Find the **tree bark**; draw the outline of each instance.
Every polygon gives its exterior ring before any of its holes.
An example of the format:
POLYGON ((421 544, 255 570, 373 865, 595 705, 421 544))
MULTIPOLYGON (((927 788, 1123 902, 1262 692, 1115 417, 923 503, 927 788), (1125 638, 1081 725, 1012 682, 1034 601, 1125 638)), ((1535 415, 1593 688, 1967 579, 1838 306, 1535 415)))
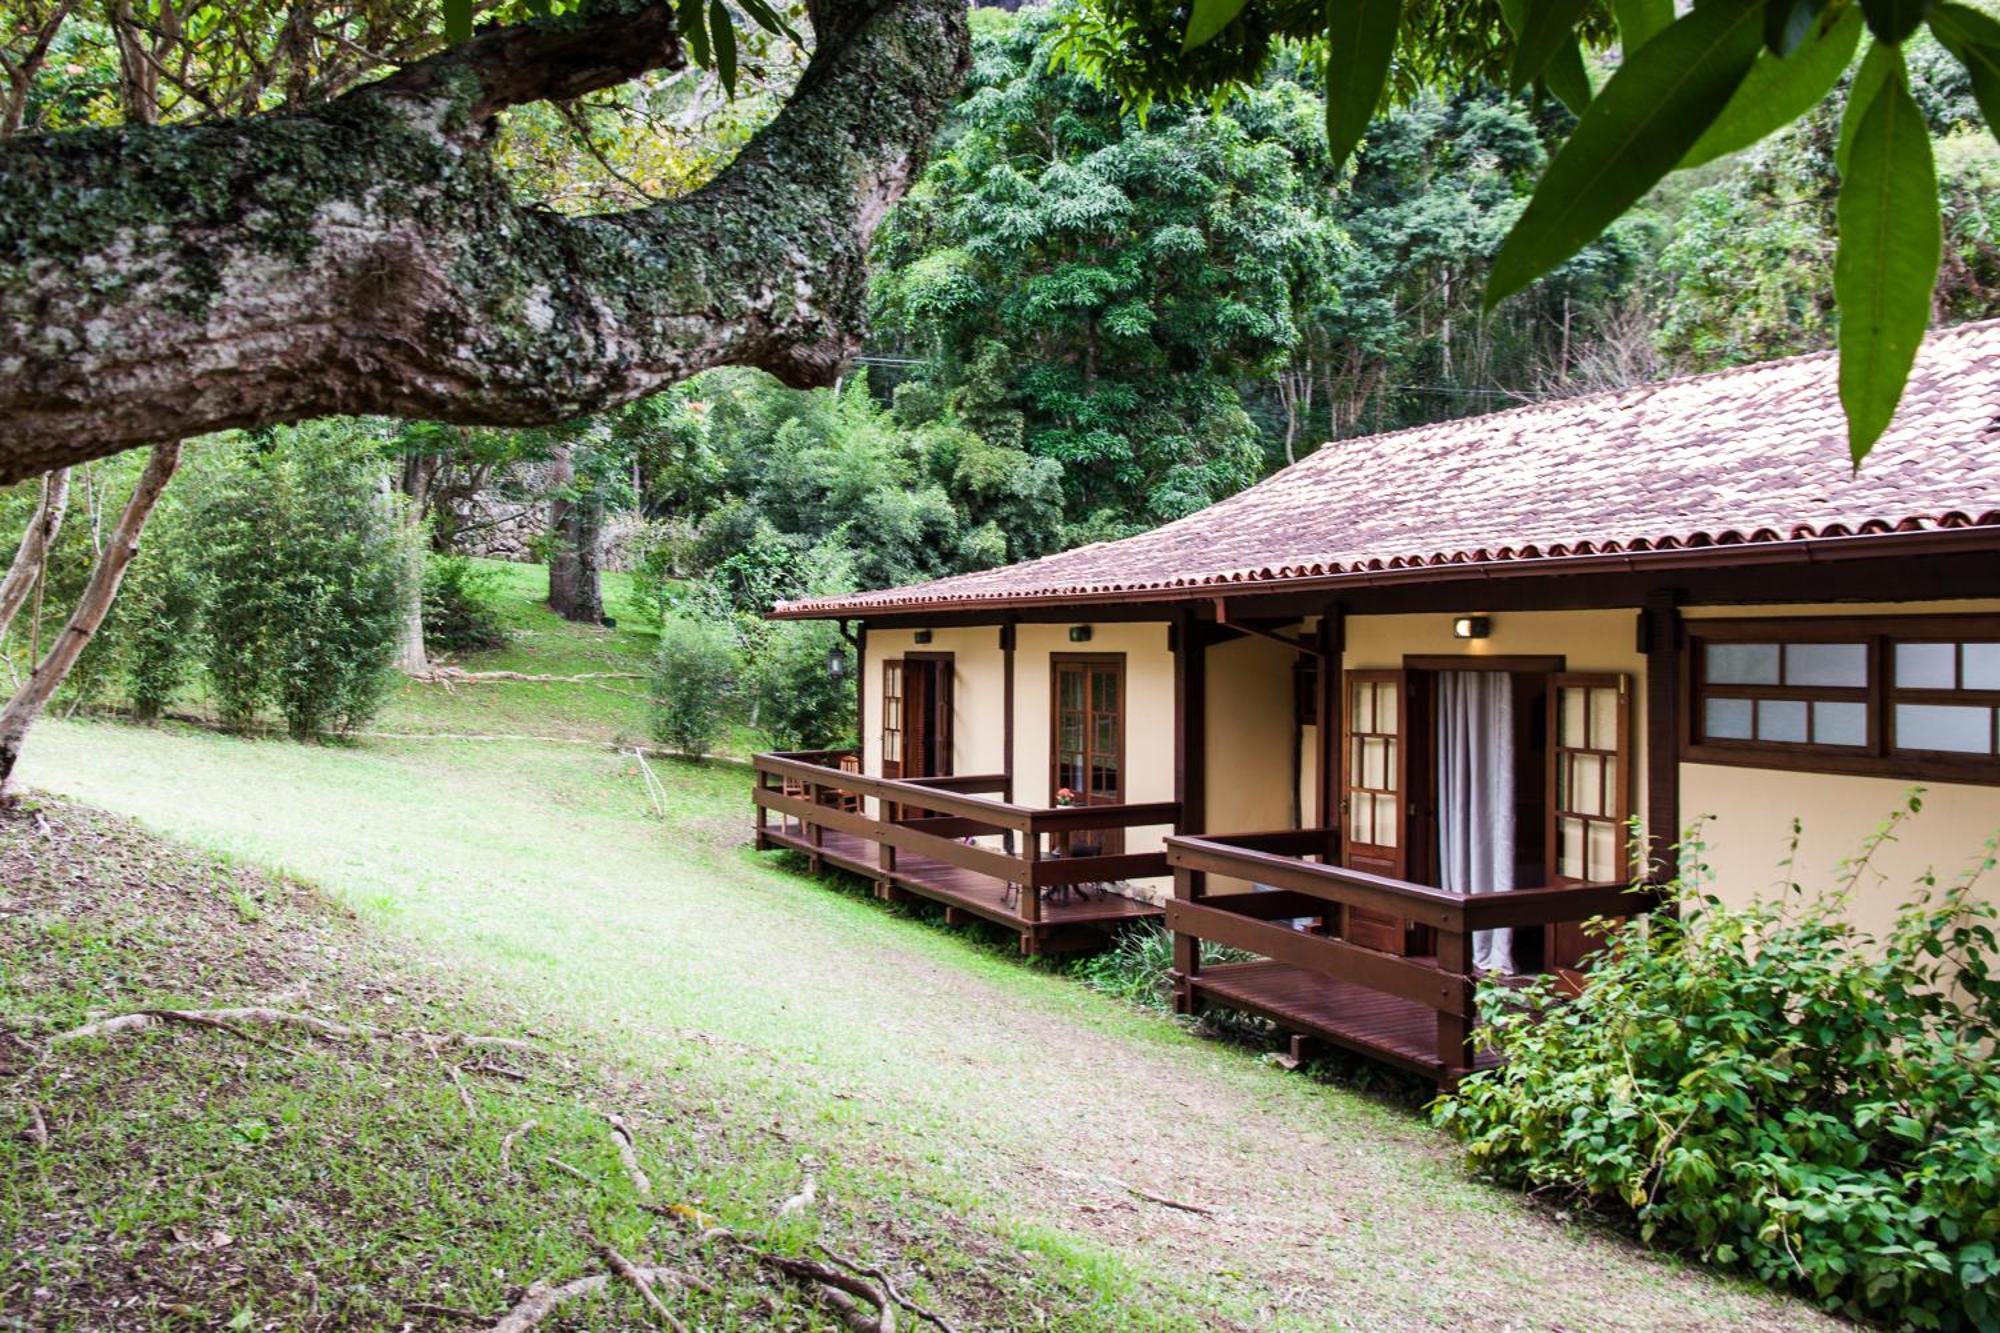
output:
POLYGON ((130 562, 138 552, 141 535, 160 497, 178 466, 181 448, 179 442, 156 445, 112 534, 98 559, 65 629, 0 714, 0 799, 7 795, 20 751, 30 727, 65 678, 109 611, 130 562))
POLYGON ((880 220, 911 182, 969 60, 964 0, 824 0, 811 6, 817 48, 790 102, 714 181, 692 194, 621 214, 568 218, 518 202, 489 157, 496 113, 512 104, 577 96, 686 62, 669 4, 592 0, 579 14, 489 31, 314 109, 195 125, 144 126, 21 137, 0 145, 0 484, 154 440, 338 414, 379 414, 471 424, 554 424, 636 398, 717 364, 755 364, 796 386, 828 384, 857 346, 864 322, 866 250, 880 220))
POLYGON ((421 538, 425 509, 426 473, 413 455, 404 459, 400 487, 392 489, 384 477, 384 500, 405 543, 401 619, 394 655, 395 668, 404 674, 421 675, 429 669, 423 623, 423 595, 427 545, 421 538), (399 489, 403 499, 394 498, 399 489))
POLYGON ((0 637, 4 635, 44 570, 48 554, 60 531, 66 512, 70 486, 70 472, 65 467, 45 476, 42 496, 4 579, 0 579, 0 637))
POLYGON ((592 520, 593 501, 590 495, 578 500, 574 493, 575 476, 573 446, 567 441, 555 447, 551 459, 554 488, 550 502, 548 534, 549 602, 551 609, 569 621, 598 624, 603 618, 598 546, 601 527, 601 501, 596 503, 597 518, 592 520))

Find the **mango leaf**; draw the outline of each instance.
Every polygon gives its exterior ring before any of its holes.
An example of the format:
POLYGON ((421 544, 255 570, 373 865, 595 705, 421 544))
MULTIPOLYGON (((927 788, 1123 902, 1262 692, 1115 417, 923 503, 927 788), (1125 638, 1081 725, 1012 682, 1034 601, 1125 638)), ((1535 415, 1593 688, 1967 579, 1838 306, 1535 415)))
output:
POLYGON ((1638 50, 1673 21, 1675 9, 1673 0, 1612 0, 1612 9, 1619 36, 1619 43, 1624 55, 1629 56, 1638 50))
POLYGON ((696 64, 703 67, 712 66, 711 54, 701 0, 677 0, 676 16, 679 29, 696 64))
POLYGON ((716 67, 727 96, 734 98, 737 69, 737 46, 734 25, 723 0, 711 0, 709 12, 709 25, 716 58, 716 67))
POLYGON ((1766 0, 1765 23, 1765 40, 1767 49, 1777 57, 1790 56, 1818 27, 1818 20, 1827 7, 1826 0, 1766 0))
POLYGON ((1509 75, 1510 87, 1519 91, 1541 74, 1567 40, 1573 45, 1575 27, 1586 6, 1585 0, 1526 0, 1509 75))
POLYGON ((1190 51, 1210 41, 1239 15, 1247 0, 1196 0, 1184 38, 1183 51, 1190 51))
POLYGON ((455 43, 465 41, 472 35, 473 21, 472 0, 443 0, 442 9, 446 36, 449 41, 455 43))
POLYGON ((1483 299, 1489 308, 1572 256, 1633 204, 1677 164, 1725 106, 1750 69, 1762 45, 1761 5, 1755 0, 1713 0, 1683 16, 1626 60, 1589 105, 1569 138, 1544 173, 1524 213, 1508 235, 1491 270, 1483 299))
POLYGON ((1959 4, 1943 4, 1933 9, 1929 16, 1929 26, 1940 42, 1967 70, 1974 97, 1991 132, 2000 138, 2000 22, 1980 11, 1959 4))
POLYGON ((1861 0, 1861 5, 1871 31, 1879 41, 1891 44, 1898 44, 1911 35, 1923 20, 1930 5, 1928 0, 1861 0))
POLYGON ((1544 70, 1544 81, 1549 90, 1557 96, 1573 114, 1580 116, 1589 103, 1593 95, 1588 73, 1582 59, 1580 44, 1573 38, 1562 46, 1544 70))
POLYGON ((1356 149, 1381 99, 1394 51, 1401 10, 1400 0, 1326 0, 1326 104, 1328 149, 1336 168, 1356 149))
POLYGON ((1802 116, 1825 97, 1851 62, 1864 26, 1859 11, 1849 8, 1814 39, 1782 58, 1763 51, 1722 113, 1679 164, 1684 170, 1747 147, 1802 116))
POLYGON ((785 18, 777 12, 764 0, 738 0, 741 7, 757 24, 772 35, 785 37, 796 45, 802 45, 800 37, 785 18))
POLYGON ((1900 66, 1900 56, 1894 48, 1872 41, 1850 86, 1836 145, 1835 158, 1837 171, 1844 176, 1847 170, 1850 143, 1860 123, 1861 115, 1872 102, 1881 85, 1891 72, 1900 66))
POLYGON ((1891 420, 1929 322, 1932 294, 1941 256, 1942 236, 1928 123, 1909 94, 1899 55, 1891 72, 1881 80, 1857 118, 1837 206, 1838 243, 1833 284, 1839 313, 1839 389, 1848 421, 1850 450, 1857 468, 1891 420))

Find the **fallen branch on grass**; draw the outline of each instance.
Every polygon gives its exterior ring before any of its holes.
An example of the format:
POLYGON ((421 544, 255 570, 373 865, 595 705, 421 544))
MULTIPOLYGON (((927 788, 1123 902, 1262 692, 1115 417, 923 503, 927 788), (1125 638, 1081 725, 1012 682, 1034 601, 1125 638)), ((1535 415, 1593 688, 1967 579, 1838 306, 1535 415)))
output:
POLYGON ((410 679, 423 683, 454 685, 468 683, 522 682, 529 683, 576 683, 610 679, 631 680, 647 679, 643 672, 590 672, 570 674, 535 674, 503 670, 470 672, 457 667, 440 666, 411 675, 410 679))
POLYGON ((1109 1175, 1092 1175, 1059 1168, 1055 1168, 1057 1174, 1076 1180, 1107 1185, 1124 1191, 1139 1199, 1167 1208, 1204 1216, 1213 1216, 1218 1212, 1214 1207, 1157 1194, 1109 1175))
POLYGON ((940 1315, 902 1294, 884 1270, 878 1267, 865 1267, 819 1243, 816 1248, 830 1260, 851 1270, 861 1276, 874 1279, 892 1302, 936 1327, 943 1333, 956 1333, 954 1326, 940 1315))
POLYGON ((623 1118, 614 1113, 606 1113, 606 1119, 612 1131, 617 1151, 636 1192, 643 1201, 651 1202, 653 1197, 651 1183, 641 1167, 637 1157, 633 1135, 623 1118))
POLYGON ((287 1026, 330 1040, 370 1040, 399 1038, 415 1040, 428 1046, 495 1047, 525 1051, 534 1049, 531 1043, 520 1039, 459 1033, 400 1032, 357 1025, 345 1025, 299 1013, 261 1006, 198 1010, 151 1008, 89 1022, 50 1037, 51 1045, 92 1037, 106 1037, 151 1028, 168 1022, 222 1030, 261 1044, 270 1044, 243 1030, 242 1025, 287 1026))
POLYGON ((27 1107, 30 1117, 30 1123, 27 1133, 30 1140, 39 1148, 48 1148, 50 1138, 44 1116, 38 1104, 29 1100, 27 1107))
POLYGON ((521 1136, 537 1128, 539 1124, 537 1120, 529 1119, 503 1137, 501 1148, 501 1168, 503 1172, 511 1174, 511 1153, 514 1142, 521 1136))
POLYGON ((612 1246, 600 1240, 598 1248, 614 1273, 634 1287, 657 1320, 676 1333, 687 1333, 686 1327, 660 1300, 652 1288, 652 1273, 659 1270, 642 1270, 634 1265, 612 1246))
POLYGON ((790 1216, 809 1207, 816 1201, 817 1189, 815 1178, 809 1171, 804 1177, 800 1190, 794 1195, 786 1199, 777 1210, 777 1216, 782 1217, 790 1216))

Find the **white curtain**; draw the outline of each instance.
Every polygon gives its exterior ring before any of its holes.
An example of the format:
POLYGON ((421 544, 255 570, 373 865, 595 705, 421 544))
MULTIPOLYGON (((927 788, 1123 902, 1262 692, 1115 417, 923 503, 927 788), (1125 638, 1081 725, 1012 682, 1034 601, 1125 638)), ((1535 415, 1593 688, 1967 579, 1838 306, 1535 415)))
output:
MULTIPOLYGON (((1438 799, 1442 889, 1467 893, 1504 891, 1514 887, 1515 853, 1514 755, 1511 676, 1505 671, 1441 672, 1438 677, 1438 799)), ((1513 971, 1512 929, 1475 932, 1472 961, 1481 970, 1513 971)))

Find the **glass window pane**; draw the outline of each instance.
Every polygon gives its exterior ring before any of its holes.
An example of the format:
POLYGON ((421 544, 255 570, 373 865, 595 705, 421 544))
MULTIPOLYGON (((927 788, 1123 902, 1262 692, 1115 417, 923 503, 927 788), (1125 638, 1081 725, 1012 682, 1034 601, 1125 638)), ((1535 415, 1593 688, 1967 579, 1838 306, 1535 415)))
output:
POLYGON ((1570 747, 1583 747, 1587 737, 1586 712, 1588 706, 1587 691, 1579 688, 1567 687, 1560 690, 1558 744, 1570 747))
POLYGON ((1377 795, 1371 798, 1375 805, 1375 834, 1378 846, 1394 847, 1398 845, 1397 797, 1392 795, 1377 795))
POLYGON ((1962 688, 1992 690, 2000 689, 2000 643, 1967 643, 1962 646, 1962 688))
POLYGON ((1398 730, 1398 690, 1396 686, 1387 683, 1377 686, 1377 714, 1375 731, 1385 734, 1395 734, 1398 730))
POLYGON ((1765 741, 1800 743, 1807 741, 1807 705, 1804 701, 1784 700, 1763 700, 1758 703, 1757 739, 1765 741))
POLYGON ((1616 750, 1617 743, 1618 691, 1608 687, 1589 690, 1590 712, 1589 748, 1603 750, 1616 750))
POLYGON ((1774 685, 1779 683, 1780 646, 1774 643, 1709 643, 1706 649, 1706 678, 1710 683, 1726 684, 1774 685))
POLYGON ((1786 645, 1784 667, 1785 684, 1833 687, 1865 687, 1868 682, 1867 647, 1860 643, 1795 643, 1786 645))
POLYGON ((1895 711, 1895 748, 1983 754, 1992 753, 1992 710, 1986 707, 1953 705, 1897 704, 1895 711))
POLYGON ((1612 822, 1593 821, 1588 827, 1587 878, 1599 882, 1611 882, 1620 879, 1623 871, 1619 864, 1619 845, 1618 826, 1612 822))
POLYGON ((1744 740, 1752 739, 1752 704, 1749 700, 1713 698, 1706 700, 1704 727, 1706 738, 1713 739, 1744 740))
POLYGON ((1100 715, 1095 718, 1093 745, 1096 750, 1108 754, 1114 754, 1118 750, 1117 721, 1116 717, 1111 715, 1100 715))
POLYGON ((1116 672, 1102 671, 1092 674, 1092 708, 1097 711, 1108 712, 1117 710, 1118 705, 1118 690, 1119 680, 1116 672))
POLYGON ((1364 797, 1356 797, 1350 803, 1348 836, 1351 842, 1364 845, 1373 845, 1373 802, 1364 797))
POLYGON ((1359 786, 1380 789, 1388 787, 1388 765, 1389 743, 1382 738, 1362 738, 1359 743, 1361 752, 1361 771, 1359 786))
POLYGON ((1857 703, 1820 701, 1813 704, 1813 742, 1820 744, 1851 746, 1861 746, 1867 743, 1868 705, 1857 703))
POLYGON ((1603 760, 1600 756, 1579 754, 1570 756, 1572 774, 1571 801, 1567 808, 1582 814, 1599 815, 1607 813, 1602 807, 1603 775, 1603 760))
POLYGON ((1949 643, 1900 643, 1895 646, 1895 686, 1902 688, 1953 688, 1957 645, 1949 643))
POLYGON ((1559 817, 1557 824, 1558 845, 1557 872, 1564 877, 1580 879, 1585 877, 1584 843, 1585 839, 1585 820, 1573 817, 1559 817))

